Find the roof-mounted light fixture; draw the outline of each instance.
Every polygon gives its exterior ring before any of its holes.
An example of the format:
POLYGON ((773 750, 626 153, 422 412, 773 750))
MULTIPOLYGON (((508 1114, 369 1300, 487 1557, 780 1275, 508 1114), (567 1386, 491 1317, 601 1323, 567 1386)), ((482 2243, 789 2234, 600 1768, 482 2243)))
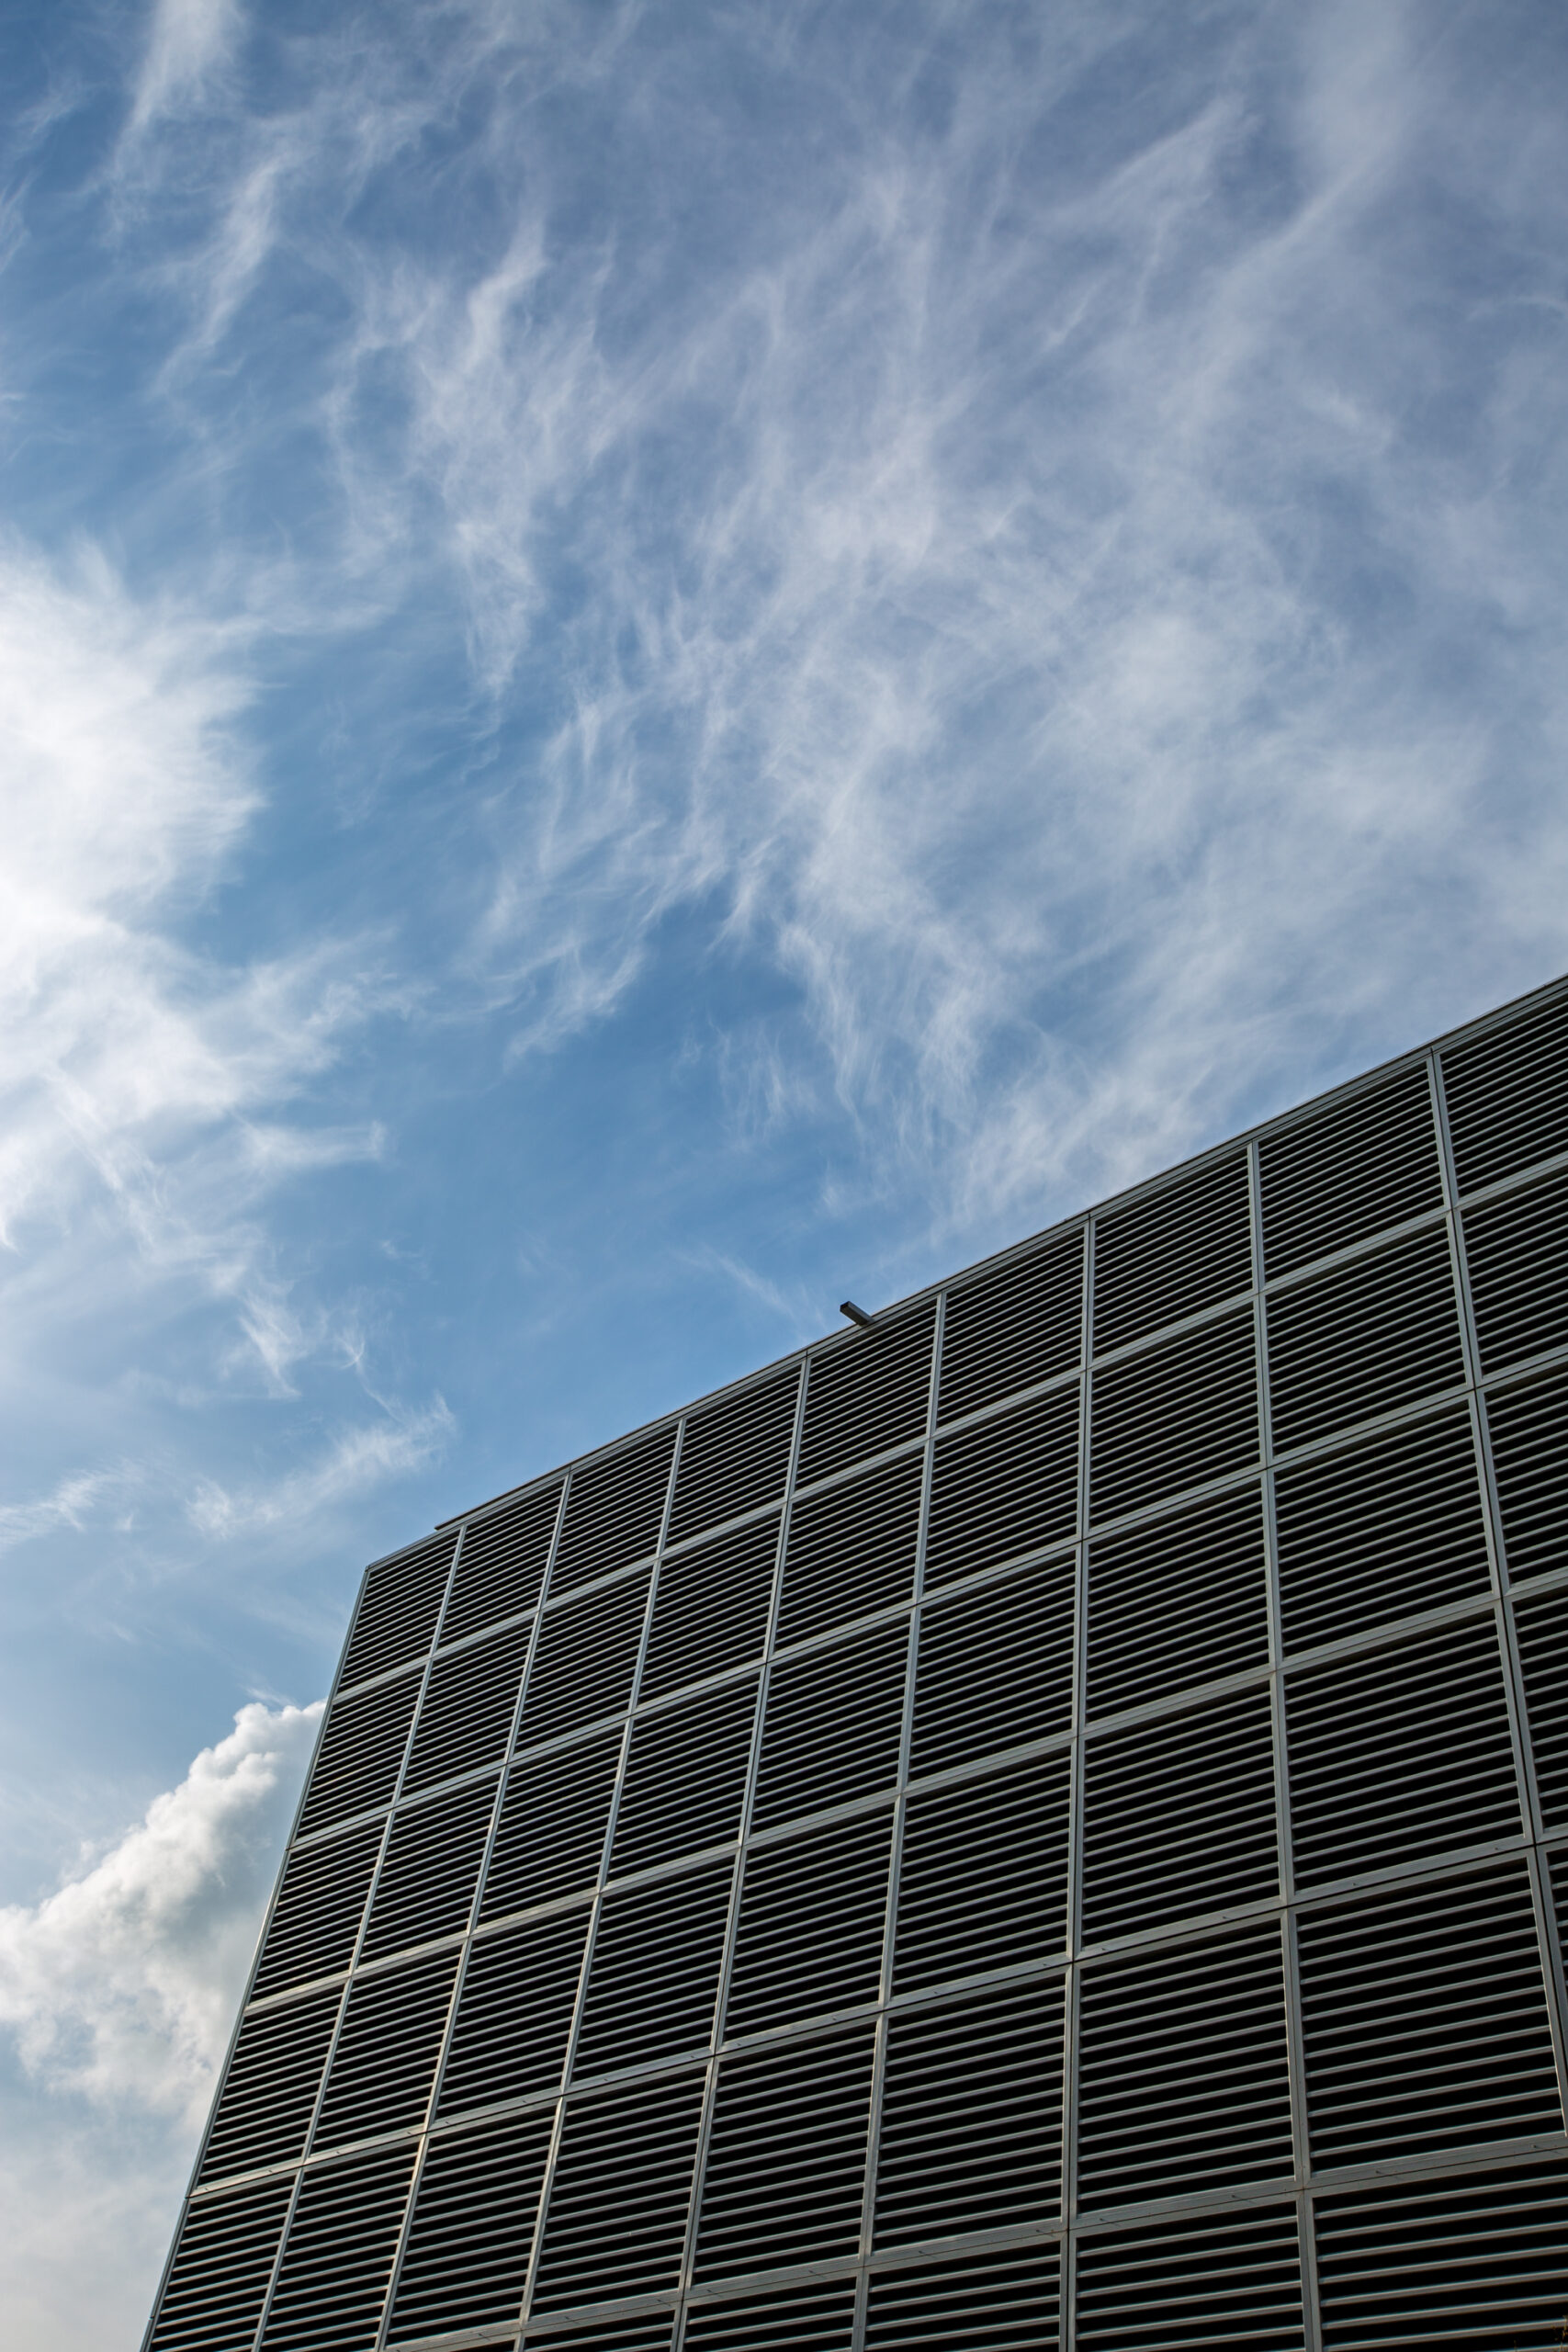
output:
POLYGON ((869 1329, 875 1328, 875 1317, 849 1299, 840 1303, 840 1312, 858 1325, 869 1329))

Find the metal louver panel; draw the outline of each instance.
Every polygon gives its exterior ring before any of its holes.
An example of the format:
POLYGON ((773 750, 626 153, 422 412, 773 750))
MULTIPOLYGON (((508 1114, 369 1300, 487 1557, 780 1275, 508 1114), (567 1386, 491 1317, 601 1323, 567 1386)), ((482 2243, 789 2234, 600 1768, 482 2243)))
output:
POLYGON ((908 1600, 912 1595, 921 1487, 921 1459, 913 1453, 797 1502, 791 1519, 785 1554, 777 1640, 782 1645, 801 1640, 893 1602, 908 1600))
POLYGON ((1509 1577, 1514 1581, 1568 1565, 1568 1374, 1560 1374, 1488 1395, 1487 1414, 1509 1577))
POLYGON ((906 2269, 874 2272, 870 2279, 865 2352, 1053 2352, 1059 2342, 1059 2254, 1054 2243, 906 2269))
POLYGON ((935 1446, 925 1580, 931 1586, 1044 1547, 1074 1533, 1077 1521, 1078 1387, 1075 1383, 1010 1411, 943 1436, 935 1446))
POLYGON ((1070 1758, 1064 1750, 1001 1771, 912 1792, 908 1803, 900 1873, 895 1958, 898 1991, 1001 1967, 1055 1956, 1066 1947, 1069 1818, 1070 1758))
POLYGON ((201 2165, 200 2178, 204 2182, 296 2158, 302 2154, 342 1997, 334 1990, 246 2015, 226 2075, 201 2165))
POLYGON ((704 2085, 700 2075, 624 2093, 575 2099, 570 2103, 544 2227, 543 2250, 532 2303, 536 2312, 673 2288, 677 2281, 690 2199, 704 2085))
POLYGON ((1482 1498, 1468 1414, 1461 1408, 1278 1474, 1275 1498, 1283 1634, 1286 1650, 1297 1651, 1488 1589, 1489 1569, 1482 1498))
POLYGON ((879 2245, 1055 2217, 1060 2207, 1062 2125, 1063 1985, 1059 1978, 988 1999, 897 2015, 889 2023, 875 2190, 875 2243, 879 2245))
POLYGON ((927 1419, 935 1309, 930 1304, 898 1319, 840 1339, 811 1355, 797 1482, 804 1487, 922 1433, 927 1419))
POLYGON ((489 1921, 594 1884, 598 1876, 622 1743, 619 1730, 520 1761, 509 1773, 481 1902, 481 1918, 489 1921))
POLYGON ((1268 1274, 1276 1277, 1444 1204, 1427 1073, 1419 1067, 1264 1140, 1259 1152, 1264 1242, 1268 1274))
POLYGON ((1464 1213, 1465 1247, 1483 1368, 1488 1374, 1562 1344, 1568 1333, 1568 1171, 1464 1213))
POLYGON ((266 1935, 252 1990, 252 1998, 262 1998, 293 1985, 336 1973, 348 1966, 359 1930, 367 1893, 381 1844, 382 1824, 376 1822, 318 1843, 296 1849, 287 1861, 276 1906, 266 1935))
POLYGON ((362 1958, 368 1961, 461 1930, 468 1924, 478 1874, 494 1806, 497 1783, 489 1780, 462 1788, 451 1795, 403 1807, 395 1814, 365 1938, 362 1958))
POLYGON ((1228 1317, 1096 1372, 1092 1387, 1092 1518, 1101 1524, 1255 1463, 1259 1453, 1253 1321, 1249 1313, 1228 1317))
POLYGON ((615 1875, 640 1869, 735 1838, 739 1833, 758 1692, 757 1677, 749 1675, 694 1700, 636 1720, 617 1815, 611 1867, 615 1875))
POLYGON ((1088 2211, 1150 2196, 1292 2176, 1292 2148, 1284 1986, 1278 1928, 1272 1928, 1085 1970, 1079 1996, 1079 2206, 1088 2211))
POLYGON ((1222 2213, 1086 2235, 1078 2244, 1076 2278, 1077 2344, 1085 2348, 1100 2346, 1125 2352, 1198 2352, 1198 2348, 1232 2344, 1248 2352, 1299 2352, 1304 2342, 1300 2250, 1295 2211, 1287 2206, 1237 2216, 1222 2213))
POLYGON ((1279 1885, 1270 1707, 1267 1690, 1260 1689, 1149 1723, 1117 1736, 1098 1736, 1085 1744, 1083 1934, 1089 1942, 1275 1894, 1279 1885))
POLYGON ((574 2080, 709 2047, 733 1875, 731 1863, 614 1891, 601 1905, 573 2069, 574 2080))
POLYGON ((540 1623, 517 1736, 519 1747, 526 1748, 595 1719, 622 1712, 630 1704, 632 1679, 641 1642, 650 1581, 646 1569, 563 1605, 547 1607, 540 1623))
POLYGON ((307 2173, 289 2230, 262 2341, 264 2352, 371 2352, 378 2336, 413 2162, 412 2148, 307 2173))
POLYGON ((1568 1823, 1568 1592, 1560 1587, 1549 1592, 1522 1596, 1515 1605, 1516 1623, 1534 1755, 1537 1783, 1543 1819, 1547 1825, 1568 1823))
POLYGON ((761 1657, 764 1645, 779 1539, 779 1516, 774 1514, 682 1552, 666 1555, 660 1565, 641 1685, 642 1698, 650 1698, 761 1657))
POLYGON ((1172 1513, 1091 1547, 1088 1581, 1087 1709, 1090 1717, 1106 1715, 1269 1661, 1262 1497, 1258 1486, 1249 1486, 1192 1509, 1172 1513))
POLYGON ((344 1689, 425 1655, 435 1630, 456 1543, 455 1532, 446 1532, 367 1570, 339 1682, 344 1689))
POLYGON ((1045 1562, 922 1608, 912 1739, 911 1770, 917 1777, 1070 1727, 1072 1708, 1075 1562, 1070 1555, 1045 1562))
POLYGON ((438 1658, 434 1665, 414 1735, 405 1782, 409 1791, 429 1787, 475 1769, 501 1764, 506 1755, 510 1730, 529 1645, 529 1629, 517 1627, 438 1658))
POLYGON ((794 1429, 800 1371, 795 1367, 689 1418, 685 1427, 671 1517, 670 1539, 672 1544, 783 1496, 794 1429))
POLYGON ((560 1488, 556 1483, 468 1521, 464 1531, 462 1550, 442 1627, 444 1644, 531 1609, 537 1602, 558 1510, 560 1488))
POLYGON ((900 1623, 780 1661, 773 1668, 767 1696, 754 1823, 760 1828, 890 1785, 896 1778, 903 1709, 908 1629, 900 1623))
POLYGON ((877 1998, 886 1906, 892 1814, 889 1807, 828 1831, 756 1849, 747 1855, 737 1946, 724 2029, 728 2038, 877 1998))
POLYGON ((337 1821, 388 1804, 394 1793, 410 1724, 420 1691, 421 1671, 416 1668, 394 1679, 333 1702, 317 1750, 297 1833, 305 1837, 337 1821))
POLYGON ((1079 1229, 1053 1243, 1011 1259, 995 1271, 953 1287, 947 1298, 941 1376, 941 1418, 947 1421, 1023 1390, 1077 1364, 1081 1353, 1084 1235, 1079 1229))
POLYGON ((1518 1831, 1522 1828, 1495 1632, 1489 1616, 1433 1636, 1289 1677, 1286 1687, 1295 1872, 1299 1883, 1317 1883, 1518 1831))
POLYGON ((419 2183, 409 2236, 399 2277, 389 2335, 391 2341, 515 2322, 520 2310, 554 2119, 547 2113, 434 2140, 419 2183))
POLYGON ((1521 1862, 1505 1871, 1301 1916, 1299 1943, 1309 2107, 1314 2158, 1319 2166, 1383 2159, 1402 2153, 1561 2129, 1562 2116, 1529 1881, 1521 1862))
POLYGON ((547 1915, 516 1928, 477 1939, 469 1955, 439 2096, 442 2117, 558 2087, 568 2046, 590 1916, 585 1905, 547 1915))
POLYGON ((1392 1246, 1269 1297, 1268 1310, 1271 1416, 1275 1449, 1283 1452, 1461 1383, 1465 1376, 1446 1233, 1430 1227, 1392 1246))
POLYGON ((614 1455, 576 1470, 571 1477, 551 1581, 551 1595, 557 1595, 652 1555, 663 1520, 675 1432, 667 1428, 614 1455))
POLYGON ((1501 2352, 1562 2343, 1568 2306, 1568 2165, 1545 2163, 1483 2177, 1368 2188, 1316 2201, 1316 2248, 1325 2352, 1361 2352, 1392 2345, 1446 2345, 1470 2352, 1491 2346, 1501 2352))
POLYGON ((292 2181, 286 2179, 195 2203, 185 2219, 148 2352, 249 2352, 261 2313, 291 2194, 292 2181))
POLYGON ((1248 1182, 1246 1159, 1238 1155, 1096 1220, 1093 1344, 1101 1354, 1250 1288, 1252 1277, 1248 1182))
POLYGON ((773 2347, 787 2347, 787 2352, 852 2352, 856 2292, 852 2281, 845 2285, 808 2288, 787 2294, 697 2306, 689 2312, 683 2341, 696 2352, 773 2352, 773 2347))
POLYGON ((1468 1193, 1568 1148, 1568 1007, 1560 997, 1467 1044, 1449 1048, 1442 1056, 1444 1088, 1457 1172, 1461 1189, 1468 1193))
MULTIPOLYGON (((672 2312, 667 2309, 648 2319, 630 2319, 620 2316, 593 2324, 574 2324, 564 2331, 547 2323, 542 2328, 528 2327, 523 2341, 531 2346, 552 2345, 561 2347, 561 2352, 670 2352, 672 2336, 672 2312)), ((513 2339, 509 2338, 496 2352, 512 2352, 513 2339)))
POLYGON ((429 1960, 354 1981, 312 2141, 314 2149, 322 2150, 423 2122, 426 2111, 456 1970, 456 1955, 448 1951, 429 1960))
POLYGON ((701 2279, 855 2252, 861 2222, 874 2041, 871 2028, 721 2064, 700 2207, 694 2273, 701 2279))

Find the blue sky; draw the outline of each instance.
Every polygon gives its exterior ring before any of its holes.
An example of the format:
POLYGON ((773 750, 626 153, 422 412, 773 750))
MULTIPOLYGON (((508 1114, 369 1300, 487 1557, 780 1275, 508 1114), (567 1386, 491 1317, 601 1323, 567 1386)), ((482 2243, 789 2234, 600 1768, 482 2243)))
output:
POLYGON ((634 0, 172 0, 17 5, 0 17, 0 2086, 7 2105, 6 2334, 42 2349, 135 2341, 359 1566, 449 1513, 814 1336, 844 1295, 886 1301, 1561 970, 1568 959, 1568 663, 1564 652, 1568 18, 1547 0, 1290 5, 636 5, 634 0))

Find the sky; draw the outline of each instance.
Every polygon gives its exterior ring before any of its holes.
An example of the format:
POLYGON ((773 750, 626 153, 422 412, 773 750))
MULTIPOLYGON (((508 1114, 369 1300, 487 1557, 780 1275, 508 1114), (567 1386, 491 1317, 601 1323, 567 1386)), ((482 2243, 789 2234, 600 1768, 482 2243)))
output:
POLYGON ((137 2344, 362 1565, 457 1511, 831 1329, 846 1294, 874 1308, 1549 978, 1567 967, 1568 17, 1555 2, 807 0, 14 0, 0 17, 0 2335, 44 2352, 137 2344))

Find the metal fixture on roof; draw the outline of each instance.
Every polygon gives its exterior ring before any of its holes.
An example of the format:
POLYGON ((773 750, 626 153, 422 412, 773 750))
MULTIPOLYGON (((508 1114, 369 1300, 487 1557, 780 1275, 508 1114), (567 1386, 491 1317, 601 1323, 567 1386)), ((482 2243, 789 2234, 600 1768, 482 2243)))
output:
POLYGON ((840 1312, 860 1326, 869 1329, 875 1327, 875 1317, 849 1299, 840 1303, 840 1312))

